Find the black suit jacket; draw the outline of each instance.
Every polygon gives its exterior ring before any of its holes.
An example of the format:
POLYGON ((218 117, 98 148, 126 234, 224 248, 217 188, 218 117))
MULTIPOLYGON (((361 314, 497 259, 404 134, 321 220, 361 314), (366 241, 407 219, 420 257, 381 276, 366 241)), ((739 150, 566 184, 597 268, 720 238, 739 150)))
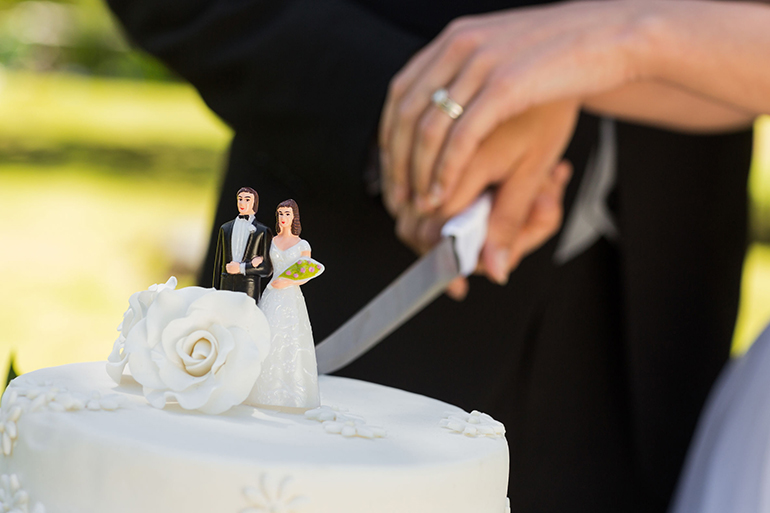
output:
MULTIPOLYGON (((664 512, 701 406, 714 379, 728 357, 746 235, 746 181, 751 145, 751 133, 695 136, 618 123, 618 179, 611 205, 621 234, 617 241, 602 240, 562 267, 553 264, 554 241, 527 258, 503 288, 472 278, 469 297, 460 305, 442 297, 340 374, 416 391, 471 409, 486 411, 506 424, 511 457, 509 494, 513 511, 664 512)), ((326 277, 303 288, 317 341, 322 340, 407 267, 416 258, 393 236, 393 224, 364 174, 389 80, 419 48, 428 42, 449 20, 465 14, 543 2, 475 0, 107 0, 135 41, 195 85, 209 106, 236 130, 202 283, 209 279, 218 227, 232 215, 232 195, 245 182, 259 190, 262 205, 274 205, 287 198, 296 198, 302 210, 303 233, 312 234, 315 250, 324 255, 326 277)), ((576 170, 565 199, 568 211, 597 138, 597 119, 583 114, 567 153, 576 170)))
POLYGON ((270 276, 272 272, 272 267, 269 255, 269 251, 272 235, 269 229, 254 218, 251 223, 255 230, 251 232, 247 241, 242 262, 245 262, 245 274, 231 274, 226 271, 226 265, 233 260, 231 243, 233 228, 235 220, 228 221, 221 226, 218 234, 213 271, 212 285, 217 289, 239 291, 246 293, 258 302, 261 294, 261 278, 270 276), (259 266, 253 266, 251 260, 260 255, 263 259, 259 266))

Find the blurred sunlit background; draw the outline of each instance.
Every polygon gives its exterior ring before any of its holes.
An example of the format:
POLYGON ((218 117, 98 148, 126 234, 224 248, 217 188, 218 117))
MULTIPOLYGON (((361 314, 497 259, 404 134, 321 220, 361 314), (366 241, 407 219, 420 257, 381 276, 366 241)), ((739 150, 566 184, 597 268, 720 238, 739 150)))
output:
MULTIPOLYGON (((130 48, 101 0, 39 1, 0 0, 0 391, 13 353, 17 372, 74 362, 107 359, 130 294, 175 274, 183 286, 193 284, 205 248, 230 130, 208 110, 191 87, 180 81, 152 58, 130 48)), ((770 118, 757 121, 755 152, 749 187, 751 199, 751 241, 744 272, 741 309, 735 335, 735 353, 743 352, 770 318, 770 118)))

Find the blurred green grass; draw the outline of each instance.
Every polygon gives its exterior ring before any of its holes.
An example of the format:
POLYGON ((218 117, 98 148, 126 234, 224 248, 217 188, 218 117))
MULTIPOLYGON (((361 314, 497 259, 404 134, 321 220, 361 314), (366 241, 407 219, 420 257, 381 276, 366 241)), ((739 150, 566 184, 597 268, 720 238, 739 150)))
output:
POLYGON ((182 285, 192 285, 207 241, 220 173, 231 131, 208 110, 192 87, 179 83, 143 82, 54 74, 7 72, 0 74, 0 281, 3 285, 0 295, 0 369, 6 369, 10 350, 15 351, 17 369, 22 372, 63 363, 104 359, 108 354, 130 294, 176 274, 182 285))
MULTIPOLYGON (((182 286, 192 284, 204 251, 224 157, 232 132, 208 110, 191 86, 172 82, 143 82, 62 74, 0 71, 0 323, 0 369, 7 369, 9 351, 14 350, 19 372, 72 362, 106 359, 116 335, 129 295, 176 274, 182 286)), ((763 118, 757 122, 756 151, 750 182, 752 232, 754 241, 747 256, 742 289, 742 304, 735 335, 734 352, 743 352, 770 318, 770 245, 770 208, 770 120, 763 118)))

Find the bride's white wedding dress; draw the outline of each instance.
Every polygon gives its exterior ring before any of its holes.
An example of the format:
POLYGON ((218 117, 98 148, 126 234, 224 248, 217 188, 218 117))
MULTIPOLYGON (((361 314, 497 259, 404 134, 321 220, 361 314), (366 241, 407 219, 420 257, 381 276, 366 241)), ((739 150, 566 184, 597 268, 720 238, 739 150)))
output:
POLYGON ((316 357, 311 327, 304 298, 299 286, 295 285, 281 289, 272 288, 272 283, 283 274, 285 270, 302 256, 302 252, 311 252, 308 241, 301 239, 298 243, 284 250, 279 249, 276 244, 272 244, 269 253, 273 268, 273 277, 262 295, 258 305, 265 315, 271 328, 272 343, 269 355, 262 365, 262 370, 249 398, 249 404, 311 409, 320 406, 318 386, 316 357))

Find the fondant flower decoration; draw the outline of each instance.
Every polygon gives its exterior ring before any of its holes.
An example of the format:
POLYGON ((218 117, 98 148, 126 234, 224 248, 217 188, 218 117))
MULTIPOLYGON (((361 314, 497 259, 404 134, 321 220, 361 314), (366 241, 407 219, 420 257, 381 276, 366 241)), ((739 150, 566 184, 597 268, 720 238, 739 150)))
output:
POLYGON ((177 279, 172 275, 165 284, 154 284, 144 291, 134 293, 129 299, 129 307, 124 314, 123 319, 117 329, 120 333, 118 338, 114 343, 112 351, 108 357, 107 370, 112 379, 119 383, 121 378, 120 377, 127 363, 128 356, 125 352, 125 341, 129 333, 146 315, 148 311, 158 294, 164 290, 172 290, 176 288, 177 279))
POLYGON ((221 413, 243 402, 247 397, 261 371, 261 364, 269 353, 270 343, 270 332, 267 320, 251 298, 244 293, 194 287, 188 287, 178 290, 165 288, 159 291, 139 322, 127 332, 124 349, 132 375, 143 387, 144 394, 152 406, 163 408, 167 401, 177 401, 182 408, 197 410, 209 414, 221 413))
POLYGON ((12 391, 6 393, 0 410, 0 441, 2 448, 2 454, 5 456, 10 456, 18 434, 17 422, 21 416, 22 410, 21 406, 16 403, 16 394, 12 391))
POLYGON ((367 425, 363 417, 348 413, 344 413, 325 405, 319 407, 305 412, 305 417, 311 420, 315 420, 322 423, 323 428, 327 433, 338 434, 348 438, 353 437, 359 437, 371 439, 385 437, 387 433, 382 427, 367 425))
POLYGON ((481 437, 500 438, 504 436, 505 432, 505 426, 500 422, 495 420, 490 416, 484 413, 474 410, 469 414, 464 412, 460 413, 451 412, 445 413, 446 417, 440 421, 440 426, 460 434, 471 437, 481 437))
POLYGON ((45 509, 42 504, 37 503, 30 510, 30 502, 29 497, 26 491, 22 489, 20 482, 16 474, 2 474, 0 477, 0 511, 14 513, 45 513, 45 509))
POLYGON ((249 504, 248 508, 241 510, 241 513, 300 513, 303 506, 309 502, 307 498, 303 496, 290 493, 289 490, 292 480, 289 476, 285 477, 276 485, 266 474, 262 474, 260 480, 259 487, 248 487, 244 488, 243 492, 249 504))

